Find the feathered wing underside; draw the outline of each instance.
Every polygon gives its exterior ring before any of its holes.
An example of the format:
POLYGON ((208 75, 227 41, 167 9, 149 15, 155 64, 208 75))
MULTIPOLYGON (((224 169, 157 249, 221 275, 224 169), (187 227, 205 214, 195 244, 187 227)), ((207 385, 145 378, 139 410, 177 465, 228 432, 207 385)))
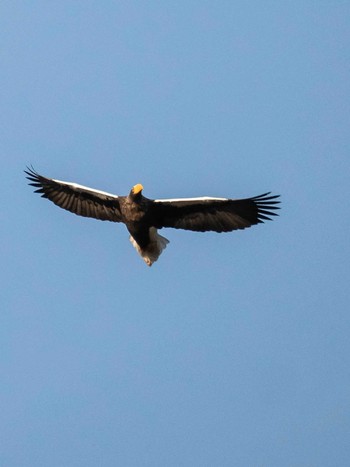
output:
POLYGON ((155 228, 169 227, 202 232, 206 231, 227 232, 239 229, 244 229, 267 220, 271 220, 271 216, 277 215, 275 211, 279 202, 277 199, 280 195, 270 195, 270 192, 265 194, 251 198, 236 200, 220 198, 198 198, 171 200, 155 200, 153 205, 155 222, 155 228))
POLYGON ((121 222, 121 215, 118 196, 105 192, 92 189, 78 184, 60 181, 44 177, 35 172, 31 167, 25 172, 27 175, 27 179, 31 182, 30 185, 36 188, 35 192, 41 194, 41 196, 50 200, 55 204, 60 207, 71 212, 84 217, 89 217, 101 220, 106 220, 116 222, 121 222))

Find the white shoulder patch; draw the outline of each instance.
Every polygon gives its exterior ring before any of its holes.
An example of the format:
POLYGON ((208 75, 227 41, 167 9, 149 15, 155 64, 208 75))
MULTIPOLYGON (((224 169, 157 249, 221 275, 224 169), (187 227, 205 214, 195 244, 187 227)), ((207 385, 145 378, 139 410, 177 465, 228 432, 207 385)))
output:
POLYGON ((183 202, 210 201, 226 201, 229 199, 225 198, 205 197, 197 197, 193 198, 186 198, 170 199, 166 199, 154 200, 154 202, 162 203, 163 202, 178 202, 185 201, 183 202))
POLYGON ((75 188, 82 189, 86 191, 111 197, 115 198, 119 198, 118 197, 117 195, 106 192, 99 190, 93 189, 89 187, 84 186, 76 183, 72 183, 59 180, 55 179, 53 179, 53 181, 70 187, 75 188))

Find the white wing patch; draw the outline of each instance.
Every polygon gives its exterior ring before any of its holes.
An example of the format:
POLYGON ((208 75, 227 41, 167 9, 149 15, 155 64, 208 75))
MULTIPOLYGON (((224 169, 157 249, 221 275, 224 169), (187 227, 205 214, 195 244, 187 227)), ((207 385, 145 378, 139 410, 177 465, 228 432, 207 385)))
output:
POLYGON ((155 200, 153 201, 159 203, 166 202, 179 202, 183 201, 187 202, 206 201, 226 201, 229 199, 225 198, 205 197, 197 197, 193 198, 189 198, 169 199, 165 199, 155 200))
POLYGON ((83 189, 83 190, 98 194, 108 196, 117 199, 118 197, 117 195, 106 192, 99 190, 93 189, 89 187, 84 186, 79 184, 67 182, 55 179, 53 179, 53 181, 73 188, 83 189))

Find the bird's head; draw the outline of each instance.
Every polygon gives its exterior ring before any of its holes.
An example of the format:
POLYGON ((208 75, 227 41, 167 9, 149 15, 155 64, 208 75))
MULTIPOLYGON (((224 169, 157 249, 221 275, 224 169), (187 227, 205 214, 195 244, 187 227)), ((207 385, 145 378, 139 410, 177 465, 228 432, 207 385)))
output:
POLYGON ((135 184, 137 185, 133 186, 130 192, 130 196, 132 197, 136 197, 141 195, 143 188, 142 184, 135 184))

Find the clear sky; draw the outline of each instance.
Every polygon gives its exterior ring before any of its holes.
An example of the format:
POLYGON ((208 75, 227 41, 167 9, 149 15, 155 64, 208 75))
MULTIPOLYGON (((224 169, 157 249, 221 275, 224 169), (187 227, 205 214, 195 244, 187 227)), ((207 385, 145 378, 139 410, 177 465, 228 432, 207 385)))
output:
POLYGON ((297 467, 349 466, 350 450, 349 163, 350 3, 345 1, 111 1, 4 1, 1 7, 1 110, 0 119, 2 166, 1 198, 0 429, 0 465, 14 467, 144 467, 230 467, 234 466, 297 467), (126 195, 134 183, 144 184, 144 195, 153 198, 212 196, 242 198, 270 191, 282 194, 283 207, 278 220, 230 234, 204 234, 167 229, 162 232, 171 242, 156 264, 149 269, 131 246, 125 226, 76 217, 33 194, 22 171, 30 163, 43 175, 126 195))

